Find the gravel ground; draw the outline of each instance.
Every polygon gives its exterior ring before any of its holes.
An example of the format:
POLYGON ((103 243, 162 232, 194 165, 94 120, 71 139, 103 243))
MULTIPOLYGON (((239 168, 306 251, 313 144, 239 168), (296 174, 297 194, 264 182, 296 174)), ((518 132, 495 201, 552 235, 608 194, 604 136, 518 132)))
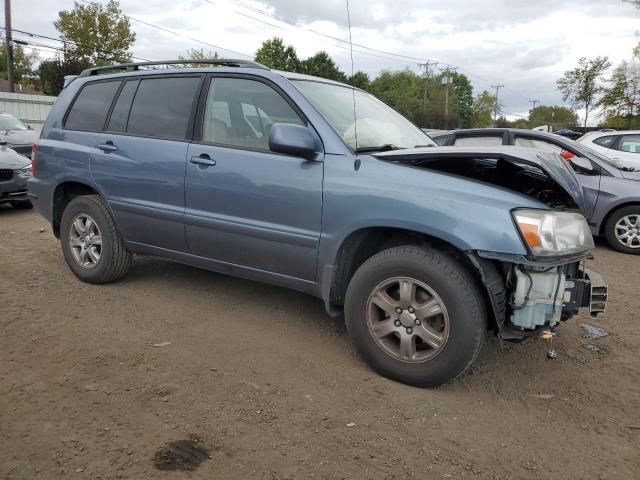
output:
POLYGON ((640 479, 639 293, 640 257, 626 256, 599 246, 593 264, 611 284, 608 314, 596 323, 584 315, 561 325, 556 344, 560 359, 545 361, 546 345, 537 339, 511 346, 489 339, 472 371, 450 385, 434 390, 415 389, 374 375, 352 352, 342 320, 326 316, 321 301, 291 291, 224 276, 150 258, 137 258, 128 278, 114 284, 99 287, 81 283, 69 271, 46 221, 34 213, 0 208, 0 479, 183 479, 340 479, 345 478, 640 479), (606 329, 608 336, 594 340, 581 337, 584 321, 606 329))

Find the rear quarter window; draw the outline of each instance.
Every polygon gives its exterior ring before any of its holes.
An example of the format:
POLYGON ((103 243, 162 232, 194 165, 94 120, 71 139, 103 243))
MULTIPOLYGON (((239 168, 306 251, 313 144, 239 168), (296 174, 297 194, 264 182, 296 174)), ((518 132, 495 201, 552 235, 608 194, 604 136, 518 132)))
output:
POLYGON ((86 84, 81 90, 72 105, 68 113, 65 123, 64 128, 70 130, 93 131, 102 131, 112 102, 122 81, 107 81, 105 82, 96 82, 86 84))
POLYGON ((563 148, 551 142, 539 139, 530 138, 524 137, 516 137, 514 143, 515 146, 522 147, 539 149, 556 153, 560 154, 563 150, 563 148))
POLYGON ((617 136, 613 135, 608 135, 610 136, 605 136, 597 138, 593 140, 593 143, 606 148, 612 148, 615 143, 617 139, 617 136))

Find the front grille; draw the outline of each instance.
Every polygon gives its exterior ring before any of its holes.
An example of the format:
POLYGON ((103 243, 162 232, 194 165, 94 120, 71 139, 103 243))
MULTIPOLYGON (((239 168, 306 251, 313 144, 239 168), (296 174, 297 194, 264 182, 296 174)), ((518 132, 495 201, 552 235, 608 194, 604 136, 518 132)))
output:
POLYGON ((10 169, 0 169, 0 181, 4 181, 12 179, 14 171, 10 169))
POLYGON ((18 145, 10 147, 19 154, 27 157, 30 158, 32 153, 32 145, 18 145))

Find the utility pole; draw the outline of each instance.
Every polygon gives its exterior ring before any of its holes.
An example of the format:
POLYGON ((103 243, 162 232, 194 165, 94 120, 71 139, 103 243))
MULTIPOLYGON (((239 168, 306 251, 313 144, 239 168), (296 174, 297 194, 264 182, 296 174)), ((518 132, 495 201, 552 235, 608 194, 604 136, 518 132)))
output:
POLYGON ((538 103, 542 103, 538 100, 528 100, 530 101, 528 102, 533 104, 533 106, 532 110, 534 110, 536 108, 536 104, 538 103))
POLYGON ((5 38, 7 54, 7 59, 8 79, 10 92, 15 93, 14 65, 13 52, 12 38, 11 25, 11 7, 10 0, 5 0, 5 38))
POLYGON ((505 86, 501 84, 497 85, 493 85, 490 87, 496 89, 496 93, 495 98, 496 96, 494 111, 494 125, 497 121, 497 118, 499 106, 499 99, 498 101, 499 95, 499 90, 505 86))
POLYGON ((425 110, 426 112, 427 93, 427 87, 429 76, 429 67, 430 65, 437 66, 437 62, 434 62, 426 61, 426 63, 419 64, 419 67, 425 67, 424 82, 423 105, 423 110, 425 110))
POLYGON ((445 112, 445 129, 449 128, 448 118, 449 114, 448 95, 450 80, 450 74, 453 70, 455 72, 456 68, 448 67, 446 69, 440 70, 443 72, 442 83, 445 87, 445 106, 444 104, 445 112))

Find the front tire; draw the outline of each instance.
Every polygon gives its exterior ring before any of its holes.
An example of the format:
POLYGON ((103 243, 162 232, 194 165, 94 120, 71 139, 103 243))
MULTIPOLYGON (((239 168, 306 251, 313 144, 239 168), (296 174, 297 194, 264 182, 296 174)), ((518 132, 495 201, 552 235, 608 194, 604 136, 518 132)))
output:
POLYGON ((132 255, 126 248, 123 240, 116 228, 112 217, 104 201, 98 195, 88 195, 74 198, 66 207, 62 216, 60 228, 60 236, 63 253, 69 267, 79 279, 87 283, 100 284, 108 283, 124 277, 129 269, 132 259, 132 255))
POLYGON ((374 370, 386 377, 415 386, 435 387, 451 381, 467 370, 479 354, 486 328, 486 308, 481 294, 469 272, 458 262, 448 255, 435 249, 415 246, 403 246, 382 251, 369 259, 356 271, 348 286, 345 302, 345 316, 347 328, 356 351, 374 370))
POLYGON ((629 254, 640 255, 640 205, 630 205, 632 206, 624 207, 612 213, 607 221, 605 227, 605 234, 607 242, 614 250, 629 254))

